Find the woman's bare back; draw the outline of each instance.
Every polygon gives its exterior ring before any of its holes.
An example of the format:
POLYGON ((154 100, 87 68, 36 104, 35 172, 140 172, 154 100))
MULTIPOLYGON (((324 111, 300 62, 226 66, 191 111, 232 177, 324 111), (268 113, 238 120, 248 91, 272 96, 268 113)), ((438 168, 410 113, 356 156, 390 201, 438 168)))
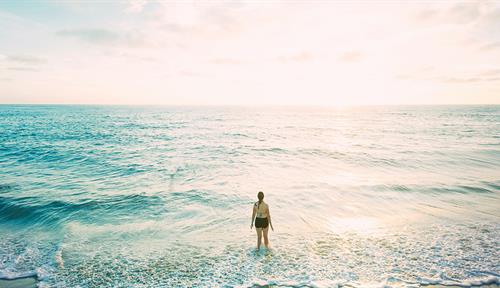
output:
POLYGON ((268 205, 264 202, 262 200, 262 203, 257 202, 255 203, 256 211, 256 217, 261 218, 267 218, 268 216, 268 205))

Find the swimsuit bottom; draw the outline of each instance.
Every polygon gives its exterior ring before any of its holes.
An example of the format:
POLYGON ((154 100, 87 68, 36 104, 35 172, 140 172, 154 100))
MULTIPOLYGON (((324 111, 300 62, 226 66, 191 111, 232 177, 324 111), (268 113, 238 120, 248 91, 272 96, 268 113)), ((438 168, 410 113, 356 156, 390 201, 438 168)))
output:
POLYGON ((268 222, 267 216, 266 218, 262 218, 256 217, 255 220, 255 227, 258 228, 263 228, 263 229, 267 228, 269 223, 268 222))

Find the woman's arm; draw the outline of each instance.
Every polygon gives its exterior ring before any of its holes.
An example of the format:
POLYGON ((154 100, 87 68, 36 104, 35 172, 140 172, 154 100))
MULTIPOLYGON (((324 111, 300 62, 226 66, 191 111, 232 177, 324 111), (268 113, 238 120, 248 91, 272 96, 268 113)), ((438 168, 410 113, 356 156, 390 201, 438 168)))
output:
POLYGON ((274 231, 273 225, 272 224, 271 217, 269 209, 269 207, 267 208, 267 212, 270 228, 271 226, 272 231, 274 231))
POLYGON ((251 221, 251 225, 250 227, 252 230, 254 220, 255 218, 256 211, 256 207, 254 204, 253 209, 251 221))

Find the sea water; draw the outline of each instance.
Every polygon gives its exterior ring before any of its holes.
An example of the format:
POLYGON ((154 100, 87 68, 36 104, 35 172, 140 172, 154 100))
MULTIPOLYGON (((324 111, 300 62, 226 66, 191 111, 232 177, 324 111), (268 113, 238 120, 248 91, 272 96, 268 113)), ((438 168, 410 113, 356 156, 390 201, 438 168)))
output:
POLYGON ((469 286, 500 283, 500 106, 414 106, 325 108, 301 107, 163 107, 0 105, 0 278, 36 275, 41 287, 244 287, 264 285, 287 287, 415 287, 432 284, 469 286), (252 206, 259 191, 264 191, 275 229, 270 232, 271 249, 256 250, 256 232, 250 229, 252 206))

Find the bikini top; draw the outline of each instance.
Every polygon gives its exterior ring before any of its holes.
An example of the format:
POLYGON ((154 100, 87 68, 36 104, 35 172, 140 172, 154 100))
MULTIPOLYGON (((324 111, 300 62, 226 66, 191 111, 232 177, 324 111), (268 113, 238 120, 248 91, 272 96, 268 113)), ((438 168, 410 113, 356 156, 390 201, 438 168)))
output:
POLYGON ((259 205, 259 204, 257 201, 254 205, 256 208, 256 217, 261 218, 267 218, 267 204, 263 202, 259 205))

